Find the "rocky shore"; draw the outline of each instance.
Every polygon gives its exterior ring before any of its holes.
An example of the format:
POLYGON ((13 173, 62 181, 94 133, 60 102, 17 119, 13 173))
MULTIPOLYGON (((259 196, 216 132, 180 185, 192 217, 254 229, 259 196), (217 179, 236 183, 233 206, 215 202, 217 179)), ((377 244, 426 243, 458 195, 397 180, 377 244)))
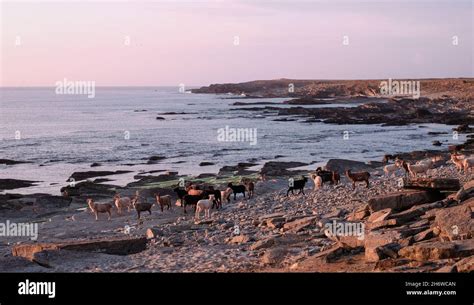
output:
MULTIPOLYGON (((322 189, 313 191, 312 181, 306 185, 305 194, 285 196, 289 177, 308 172, 290 170, 302 163, 269 163, 259 174, 265 173, 266 180, 256 182, 256 196, 250 200, 241 197, 224 204, 222 209, 212 211, 210 219, 195 220, 192 213, 184 214, 182 208, 176 206, 161 213, 155 205, 150 214, 137 221, 136 213, 130 211, 118 216, 115 210, 110 221, 102 214, 97 222, 85 205, 85 198, 91 196, 101 202, 110 202, 115 191, 128 196, 139 188, 150 202, 155 192, 175 196, 171 189, 181 177, 174 173, 164 173, 123 188, 91 182, 83 182, 65 187, 66 196, 37 195, 33 196, 1 195, 2 218, 17 222, 34 222, 39 224, 37 241, 30 241, 24 237, 2 238, 0 246, 0 271, 23 272, 269 272, 277 271, 294 272, 462 272, 473 270, 474 246, 472 217, 474 190, 474 174, 459 174, 452 164, 442 161, 430 170, 424 180, 401 182, 405 174, 399 172, 396 177, 385 177, 380 163, 367 164, 348 160, 330 160, 327 165, 330 169, 339 169, 348 166, 371 172, 371 188, 360 185, 353 191, 345 176, 339 185, 325 185, 322 189), (328 224, 363 224, 363 235, 340 235, 328 233, 328 224)), ((196 179, 201 182, 223 187, 228 181, 238 182, 236 174, 252 164, 241 164, 221 171, 223 175, 196 179)), ((430 151, 403 155, 408 160, 417 160, 431 156, 430 151)), ((464 152, 472 152, 472 139, 459 149, 464 152)), ((437 152, 447 159, 449 152, 437 152)), ((256 180, 258 176, 253 173, 247 176, 256 180)))

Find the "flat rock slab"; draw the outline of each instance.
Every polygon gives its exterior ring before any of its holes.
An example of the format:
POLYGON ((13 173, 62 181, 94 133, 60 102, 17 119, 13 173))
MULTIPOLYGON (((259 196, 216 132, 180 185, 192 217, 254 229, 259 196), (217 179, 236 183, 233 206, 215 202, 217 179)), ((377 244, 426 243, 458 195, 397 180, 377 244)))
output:
POLYGON ((17 245, 12 248, 12 254, 15 256, 20 256, 31 260, 34 258, 34 254, 46 250, 65 250, 78 251, 97 252, 118 255, 126 255, 140 252, 146 249, 147 239, 146 237, 140 237, 132 238, 129 237, 125 238, 115 238, 79 241, 66 241, 62 242, 21 244, 17 245))
POLYGON ((371 213, 385 209, 403 210, 411 207, 415 205, 422 204, 435 201, 440 199, 439 194, 427 191, 403 191, 385 195, 377 196, 369 199, 368 203, 371 213))
POLYGON ((418 178, 414 179, 404 179, 404 188, 411 189, 437 190, 442 191, 457 191, 461 188, 459 179, 447 178, 418 178))
POLYGON ((398 253, 401 257, 403 257, 418 261, 437 260, 442 259, 462 257, 466 257, 474 255, 474 239, 467 239, 467 240, 448 242, 434 241, 436 242, 417 243, 417 244, 400 249, 398 253))
POLYGON ((474 201, 470 201, 460 205, 443 209, 437 212, 435 218, 434 224, 438 229, 440 233, 439 235, 441 239, 446 241, 450 240, 454 240, 472 238, 474 234, 474 221, 473 221, 471 208, 474 207, 474 201))

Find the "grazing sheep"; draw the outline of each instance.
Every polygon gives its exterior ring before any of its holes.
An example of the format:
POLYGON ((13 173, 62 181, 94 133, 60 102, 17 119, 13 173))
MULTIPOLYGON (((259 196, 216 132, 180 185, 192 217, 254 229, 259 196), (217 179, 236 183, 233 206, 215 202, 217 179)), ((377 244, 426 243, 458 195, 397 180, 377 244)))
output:
POLYGON ((112 205, 111 203, 107 203, 103 204, 94 203, 93 199, 89 198, 87 199, 87 203, 90 209, 95 215, 95 219, 97 222, 98 218, 98 214, 101 213, 108 213, 108 220, 112 219, 111 218, 111 213, 112 205))
POLYGON ((156 203, 159 204, 162 212, 164 211, 164 206, 167 206, 168 211, 171 207, 171 196, 169 195, 160 196, 160 194, 158 193, 156 194, 155 195, 156 199, 156 203))
POLYGON ((312 174, 311 177, 314 183, 314 190, 316 190, 322 188, 323 184, 322 177, 314 174, 312 174))
POLYGON ((299 190, 301 191, 297 194, 303 193, 303 195, 305 195, 304 190, 305 185, 308 179, 307 178, 303 176, 301 180, 293 180, 293 185, 288 187, 287 194, 288 197, 290 190, 293 196, 294 194, 293 190, 299 190))
POLYGON ((225 189, 227 190, 221 191, 221 196, 222 200, 227 200, 227 203, 230 203, 230 196, 233 192, 232 188, 228 187, 228 188, 225 189))
POLYGON ((245 199, 246 194, 245 196, 246 187, 243 185, 239 185, 235 186, 231 183, 228 183, 228 188, 229 186, 232 190, 234 195, 234 200, 236 200, 236 196, 238 193, 242 193, 245 199))
POLYGON ((149 203, 145 201, 143 202, 138 202, 138 199, 143 197, 137 196, 135 196, 132 200, 133 207, 134 207, 137 212, 138 218, 139 220, 141 216, 141 212, 148 211, 150 215, 152 214, 151 209, 153 205, 153 203, 149 203))
POLYGON ((364 182, 366 183, 366 187, 369 188, 369 183, 370 173, 366 172, 362 172, 352 173, 351 170, 346 170, 346 175, 352 182, 352 187, 354 191, 356 184, 356 182, 364 182))
POLYGON ((122 210, 126 207, 129 213, 132 207, 131 199, 128 197, 121 197, 120 194, 116 194, 113 199, 114 199, 115 206, 117 207, 118 213, 119 214, 121 215, 122 214, 122 210))
POLYGON ((197 202, 196 207, 195 215, 195 219, 199 220, 200 212, 203 211, 204 211, 205 218, 210 218, 210 211, 212 207, 214 204, 214 199, 215 201, 214 195, 210 194, 208 199, 202 199, 197 202))

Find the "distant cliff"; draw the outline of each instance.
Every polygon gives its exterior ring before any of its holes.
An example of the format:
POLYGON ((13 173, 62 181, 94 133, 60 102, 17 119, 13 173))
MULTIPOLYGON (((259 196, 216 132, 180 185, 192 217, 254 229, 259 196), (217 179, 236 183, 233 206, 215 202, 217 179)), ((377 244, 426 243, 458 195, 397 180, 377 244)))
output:
MULTIPOLYGON (((382 81, 387 81, 387 79, 377 80, 308 80, 279 79, 275 80, 259 80, 241 83, 214 84, 196 89, 191 90, 194 93, 200 93, 223 94, 231 93, 237 95, 243 95, 257 97, 304 97, 321 98, 344 97, 358 97, 362 96, 373 97, 382 97, 380 86, 382 81)), ((408 79, 408 81, 420 81, 421 96, 431 98, 435 98, 448 97, 465 100, 474 98, 474 78, 460 78, 458 79, 408 79)), ((401 78, 396 81, 403 81, 401 78)))

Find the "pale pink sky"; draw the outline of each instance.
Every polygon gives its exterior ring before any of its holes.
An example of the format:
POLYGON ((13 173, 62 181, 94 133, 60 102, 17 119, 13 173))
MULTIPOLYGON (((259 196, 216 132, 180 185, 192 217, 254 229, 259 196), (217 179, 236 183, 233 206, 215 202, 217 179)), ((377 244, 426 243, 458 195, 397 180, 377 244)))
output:
POLYGON ((442 77, 473 77, 473 2, 469 0, 445 1, 438 0, 398 1, 379 0, 367 1, 266 0, 262 1, 90 1, 85 3, 64 0, 48 2, 44 1, 2 1, 1 6, 1 86, 54 86, 55 82, 62 79, 95 81, 97 86, 122 85, 177 85, 183 82, 186 86, 278 78, 323 79, 411 78, 442 77), (349 46, 342 45, 344 35, 349 36, 349 46), (238 36, 241 44, 234 46, 234 36, 238 36), (453 45, 453 36, 458 36, 459 45, 453 45), (125 45, 126 36, 130 36, 130 46, 125 45), (21 40, 21 45, 14 45, 17 37, 21 40))

